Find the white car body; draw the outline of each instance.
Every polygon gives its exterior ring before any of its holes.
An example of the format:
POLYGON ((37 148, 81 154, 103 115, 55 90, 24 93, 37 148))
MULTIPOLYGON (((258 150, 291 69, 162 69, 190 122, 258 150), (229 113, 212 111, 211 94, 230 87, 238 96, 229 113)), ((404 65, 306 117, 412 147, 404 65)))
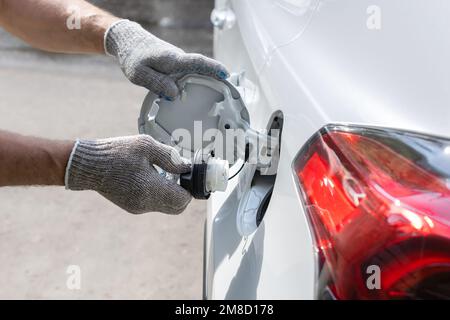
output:
POLYGON ((245 79, 254 86, 251 96, 245 97, 252 128, 265 129, 274 111, 282 110, 284 121, 280 160, 273 194, 263 221, 255 232, 248 237, 240 236, 236 228, 236 206, 224 206, 225 200, 231 196, 238 180, 232 180, 226 192, 214 194, 209 202, 205 232, 205 274, 204 297, 210 299, 314 299, 317 269, 312 234, 296 185, 292 170, 292 161, 307 140, 323 126, 330 123, 347 123, 403 129, 446 137, 450 137, 450 24, 450 2, 422 0, 234 0, 226 1, 216 0, 216 10, 229 10, 225 27, 215 28, 214 49, 215 57, 226 65, 233 74, 245 71, 245 79))

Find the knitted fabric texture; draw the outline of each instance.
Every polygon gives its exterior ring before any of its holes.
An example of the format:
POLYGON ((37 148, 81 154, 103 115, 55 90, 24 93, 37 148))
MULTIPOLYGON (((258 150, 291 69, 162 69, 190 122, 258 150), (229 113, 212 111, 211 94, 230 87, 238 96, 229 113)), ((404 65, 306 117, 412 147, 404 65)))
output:
POLYGON ((106 53, 117 58, 123 72, 130 81, 135 84, 146 88, 162 97, 172 99, 179 95, 179 89, 176 82, 188 74, 199 74, 213 77, 220 80, 227 78, 228 74, 225 67, 216 61, 199 54, 188 54, 179 48, 172 45, 156 37, 144 29, 137 23, 127 20, 122 20, 112 25, 107 31, 105 35, 105 45, 106 53))
POLYGON ((169 214, 179 214, 185 209, 191 199, 191 195, 184 189, 174 182, 165 178, 157 172, 153 165, 154 164, 169 172, 177 174, 190 172, 190 165, 183 162, 179 154, 172 148, 158 142, 146 135, 133 136, 98 140, 80 140, 72 152, 70 166, 67 171, 66 187, 71 190, 94 190, 123 209, 135 215, 152 211, 157 211, 169 214))

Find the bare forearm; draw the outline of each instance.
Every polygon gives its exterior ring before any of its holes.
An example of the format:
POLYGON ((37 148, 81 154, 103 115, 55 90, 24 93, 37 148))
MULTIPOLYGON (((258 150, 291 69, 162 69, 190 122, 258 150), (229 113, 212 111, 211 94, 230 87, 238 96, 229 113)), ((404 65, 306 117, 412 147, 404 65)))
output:
POLYGON ((74 142, 66 141, 56 141, 25 136, 20 135, 0 130, 0 186, 49 185, 64 185, 64 179, 66 166, 72 150, 74 142))
POLYGON ((0 25, 13 34, 21 38, 33 46, 47 51, 73 53, 104 53, 103 42, 104 33, 112 23, 119 19, 106 12, 82 0, 0 0, 0 25), (80 27, 78 30, 76 24, 70 25, 79 18, 80 27))

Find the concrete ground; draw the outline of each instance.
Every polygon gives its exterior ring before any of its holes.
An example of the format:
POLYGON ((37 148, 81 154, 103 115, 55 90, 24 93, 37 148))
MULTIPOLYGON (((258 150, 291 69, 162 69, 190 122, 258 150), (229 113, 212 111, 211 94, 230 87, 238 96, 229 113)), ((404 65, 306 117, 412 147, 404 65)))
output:
MULTIPOLYGON (((154 299, 201 299, 202 275, 202 246, 205 203, 194 201, 181 216, 168 216, 157 213, 135 216, 129 215, 93 192, 70 192, 57 187, 0 188, 0 299, 129 299, 133 298, 154 299), (69 276, 66 272, 69 265, 78 265, 81 271, 81 290, 70 290, 66 284, 69 276)), ((0 128, 21 133, 56 139, 93 138, 136 134, 138 113, 146 91, 129 83, 112 60, 105 57, 68 56, 40 53, 29 48, 0 29, 0 128)), ((172 17, 160 15, 157 20, 153 14, 148 24, 155 33, 187 50, 211 54, 211 29, 202 23, 188 24, 187 30, 172 17)), ((204 21, 213 2, 199 1, 202 5, 200 21, 204 21)), ((173 13, 176 7, 166 3, 165 12, 173 13)), ((194 0, 182 1, 184 6, 194 0)))

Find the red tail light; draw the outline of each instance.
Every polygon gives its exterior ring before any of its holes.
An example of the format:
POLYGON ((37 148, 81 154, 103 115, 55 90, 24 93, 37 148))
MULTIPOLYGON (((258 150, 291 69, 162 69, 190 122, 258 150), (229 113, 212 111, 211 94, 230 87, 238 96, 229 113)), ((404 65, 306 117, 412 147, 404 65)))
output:
POLYGON ((327 126, 312 138, 295 159, 294 168, 303 202, 315 237, 319 268, 318 296, 323 299, 328 293, 339 299, 450 298, 450 141, 443 139, 405 132, 381 129, 340 126, 327 126), (380 286, 376 285, 375 277, 379 277, 380 286))

